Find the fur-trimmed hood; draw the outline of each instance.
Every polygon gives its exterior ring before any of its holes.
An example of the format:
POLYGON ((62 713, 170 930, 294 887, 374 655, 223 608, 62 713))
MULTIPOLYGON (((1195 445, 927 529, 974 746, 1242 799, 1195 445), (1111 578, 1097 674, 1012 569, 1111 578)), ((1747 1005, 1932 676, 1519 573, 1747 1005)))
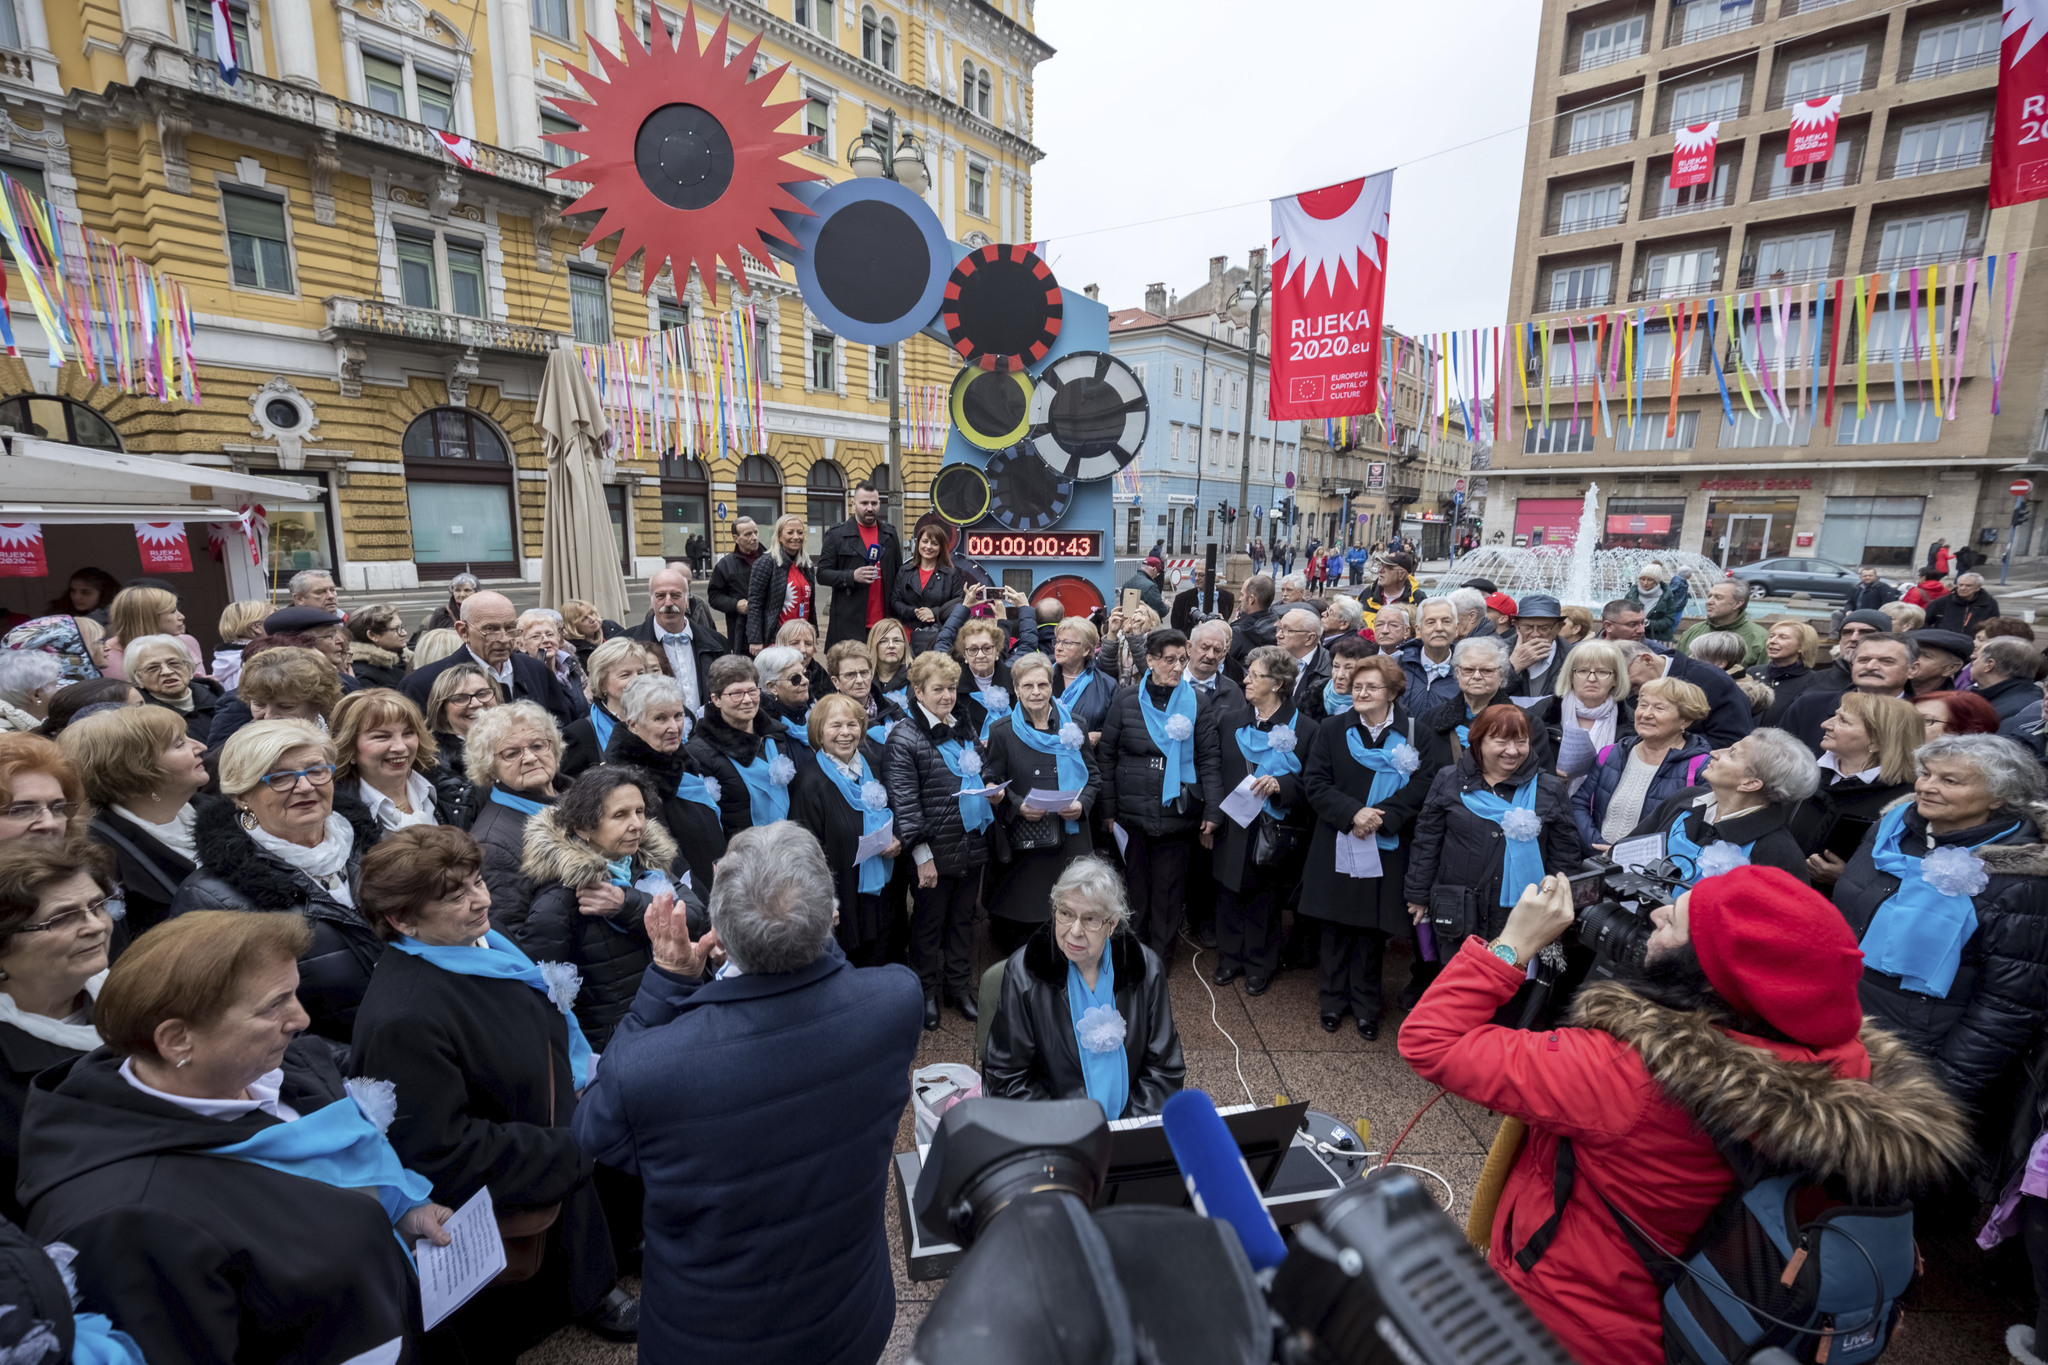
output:
POLYGON ((1869 1080, 1844 1078, 1825 1060, 1794 1060, 1723 1030, 1698 1011, 1675 1010, 1650 1002, 1617 982, 1584 986, 1573 1004, 1571 1024, 1608 1033, 1632 1047, 1668 1098, 1691 1116, 1719 1147, 1745 1143, 1773 1169, 1804 1171, 1821 1178, 1842 1177, 1855 1198, 1889 1204, 1939 1184, 1974 1161, 1974 1145, 1962 1113, 1927 1064, 1890 1033, 1866 1021, 1859 1039, 1869 1058, 1869 1080))
POLYGON ((2048 877, 2048 843, 2042 842, 2044 831, 2048 831, 2048 805, 2029 806, 2022 814, 2028 824, 2012 836, 2013 842, 2002 842, 1978 848, 1977 852, 1990 874, 2017 877, 2048 877))
MULTIPOLYGON (((526 820, 521 871, 537 889, 557 882, 577 889, 602 885, 610 878, 606 860, 590 843, 570 833, 562 823, 559 809, 550 807, 526 820)), ((639 851, 631 861, 636 874, 650 867, 667 871, 677 858, 677 845, 659 820, 650 818, 639 851)))
POLYGON ((367 642, 357 641, 351 643, 350 654, 352 663, 367 664, 382 668, 396 668, 403 669, 408 666, 411 653, 409 649, 395 652, 367 642))
MULTIPOLYGON (((362 915, 334 901, 309 878, 285 862, 264 851, 240 825, 236 805, 225 795, 201 796, 195 804, 194 840, 200 868, 261 909, 278 909, 306 904, 310 913, 361 923, 362 915)), ((348 821, 355 837, 347 871, 352 885, 363 857, 381 836, 383 830, 355 790, 354 782, 337 780, 334 785, 334 809, 348 821)))

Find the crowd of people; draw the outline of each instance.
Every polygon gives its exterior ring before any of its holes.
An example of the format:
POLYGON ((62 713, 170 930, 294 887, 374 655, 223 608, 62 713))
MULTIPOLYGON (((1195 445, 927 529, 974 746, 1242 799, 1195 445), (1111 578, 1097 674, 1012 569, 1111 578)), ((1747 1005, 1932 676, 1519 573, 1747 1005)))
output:
MULTIPOLYGON (((1932 624, 1851 602, 1826 645, 1810 619, 1755 614, 1740 584, 1693 586, 1654 562, 1599 612, 1475 580, 1426 595, 1405 550, 1377 555, 1347 594, 1292 573, 1168 591, 1158 562, 1093 619, 970 578, 930 528, 905 553, 865 484, 812 556, 800 517, 740 527, 700 598, 688 562, 655 573, 643 621, 610 622, 584 601, 525 611, 465 575, 417 636, 390 605, 343 610, 331 575, 294 577, 288 605, 231 604, 208 662, 166 584, 85 574, 0 648, 0 1169, 5 1215, 36 1241, 73 1248, 80 1325, 97 1315, 150 1360, 506 1359, 572 1320, 666 1358, 873 1360, 894 1319, 880 1193, 920 1036, 952 1013, 977 1027, 984 1094, 1096 1099, 1111 1119, 1156 1114, 1186 1074, 1165 982, 1177 955, 1200 950, 1215 986, 1262 996, 1283 970, 1314 972, 1319 1026, 1378 1037, 1389 946, 1410 965, 1393 1008, 1413 1014, 1479 945, 1537 948, 1533 909, 1591 858, 1655 864, 1680 899, 1745 867, 1861 947, 1860 1009, 1926 1066, 1975 1125, 1975 1156, 1947 1196, 2010 1202, 2002 1224, 2048 1253, 2048 1104, 2034 1088, 2048 1007, 2041 655, 2024 621, 1964 611, 1932 624), (432 1333, 421 1329, 402 1250, 488 1187, 507 1252, 507 1274, 432 1333), (975 972, 981 920, 1000 960, 975 972)), ((1586 955, 1572 946, 1458 995, 1482 1018, 1527 1031, 1573 1018, 1586 955)), ((1419 1068, 1469 1072, 1436 1023, 1402 1036, 1419 1068)))

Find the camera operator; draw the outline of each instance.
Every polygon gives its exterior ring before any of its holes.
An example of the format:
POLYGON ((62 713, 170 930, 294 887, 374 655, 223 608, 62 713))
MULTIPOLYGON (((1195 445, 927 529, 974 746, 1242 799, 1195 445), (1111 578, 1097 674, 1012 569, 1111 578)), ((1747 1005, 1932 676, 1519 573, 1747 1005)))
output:
POLYGON ((1689 885, 1701 875, 1696 865, 1715 844, 1733 847, 1751 866, 1780 868, 1804 884, 1810 873, 1803 850, 1787 826, 1799 804, 1814 794, 1820 771, 1803 745, 1782 730, 1760 729, 1731 745, 1713 752, 1701 773, 1702 783, 1669 796, 1629 837, 1664 834, 1667 854, 1686 876, 1689 885))
POLYGON ((1827 901, 1777 868, 1736 868, 1655 909, 1646 962, 1618 979, 1581 988, 1568 1027, 1541 1033, 1493 1026, 1487 1021, 1523 986, 1526 963, 1573 925, 1572 898, 1564 876, 1549 877, 1522 895, 1496 941, 1467 940, 1400 1030, 1400 1053, 1422 1078, 1528 1126, 1492 1221, 1490 1264, 1577 1359, 1628 1365, 1664 1362, 1658 1286, 1603 1199, 1668 1253, 1681 1256, 1737 1178, 1716 1147, 1741 1142, 1770 1168, 1844 1180, 1859 1199, 1888 1203, 1942 1179, 1968 1144, 1961 1117, 1910 1050, 1879 1028, 1864 1029, 1856 991, 1862 963, 1853 936, 1827 901), (1560 1143, 1571 1140, 1571 1162, 1560 1169, 1560 1143), (1558 1184, 1572 1182, 1561 1205, 1558 1184))

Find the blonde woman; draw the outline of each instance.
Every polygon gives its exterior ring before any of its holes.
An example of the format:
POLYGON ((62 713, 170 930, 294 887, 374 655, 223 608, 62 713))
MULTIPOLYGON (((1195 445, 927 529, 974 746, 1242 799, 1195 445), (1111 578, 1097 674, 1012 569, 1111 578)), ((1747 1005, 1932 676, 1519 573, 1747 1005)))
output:
POLYGON ((214 654, 212 676, 223 689, 231 691, 238 686, 244 649, 262 636, 262 623, 274 609, 267 601, 252 599, 233 602, 224 608, 218 622, 218 635, 223 644, 214 654))
POLYGON ((1919 629, 1925 625, 1926 611, 1920 607, 1900 600, 1881 605, 1878 609, 1893 621, 1893 634, 1902 634, 1907 631, 1919 629))
POLYGON ((152 635, 176 636, 192 659, 194 672, 204 671, 203 654, 197 641, 185 633, 186 622, 176 594, 161 588, 138 586, 124 589, 116 595, 109 609, 109 624, 103 645, 104 655, 101 671, 107 677, 125 678, 124 655, 127 643, 152 635))
POLYGON ((1597 754, 1588 778, 1570 798, 1582 845, 1603 854, 1671 796, 1697 783, 1711 751, 1705 739, 1688 731, 1707 717, 1710 708, 1705 693, 1693 683, 1666 677, 1644 683, 1634 697, 1633 732, 1597 754))
POLYGON ((755 562, 750 575, 745 623, 749 653, 757 653, 775 642, 776 633, 790 620, 804 620, 816 624, 817 602, 814 565, 803 556, 806 527, 803 517, 788 513, 775 521, 773 541, 755 562))
POLYGON ((784 624, 775 634, 774 642, 776 646, 792 648, 798 651, 804 661, 806 677, 813 700, 834 690, 829 673, 817 656, 819 635, 810 621, 792 620, 784 624))
POLYGON ((1788 831, 1801 843, 1814 884, 1825 889, 1839 879, 1855 846, 1892 803, 1915 791, 1915 754, 1925 741, 1925 722, 1912 701, 1852 692, 1841 695, 1835 713, 1822 724, 1819 789, 1795 808, 1787 820, 1788 831))
POLYGON ((602 762, 616 726, 623 721, 622 698, 626 687, 637 677, 662 671, 648 647, 626 636, 609 639, 590 652, 588 668, 591 706, 589 712, 561 731, 564 748, 560 764, 562 775, 571 778, 602 762))
POLYGON ((1779 715, 1797 698, 1816 684, 1818 677, 1815 671, 1821 648, 1818 634, 1810 624, 1793 618, 1778 618, 1768 623, 1765 640, 1765 664, 1750 670, 1750 675, 1767 684, 1774 693, 1772 707, 1779 715))
POLYGON ((460 779, 444 783, 446 768, 419 709, 401 693, 389 688, 370 688, 345 696, 335 709, 332 725, 337 757, 337 781, 357 783, 359 796, 387 833, 416 825, 466 825, 470 814, 461 804, 468 788, 460 779))
POLYGON ((1629 731, 1632 714, 1629 679, 1620 651, 1605 641, 1587 641, 1572 649, 1558 675, 1554 697, 1532 710, 1531 718, 1544 724, 1557 757, 1556 772, 1570 781, 1573 793, 1593 770, 1597 757, 1629 731))
POLYGON ((873 688, 877 695, 889 696, 900 706, 907 706, 909 699, 907 669, 912 655, 910 635, 902 622, 891 618, 885 618, 869 630, 867 647, 874 669, 873 688))

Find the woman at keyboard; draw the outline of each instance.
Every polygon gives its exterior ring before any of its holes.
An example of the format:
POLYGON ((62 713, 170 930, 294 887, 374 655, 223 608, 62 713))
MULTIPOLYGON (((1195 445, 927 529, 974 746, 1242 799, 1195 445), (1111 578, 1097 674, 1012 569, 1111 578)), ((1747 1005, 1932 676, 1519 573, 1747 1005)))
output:
POLYGON ((1012 1099, 1096 1099, 1109 1119, 1158 1115, 1167 1097, 1183 1087, 1185 1072, 1181 1046, 1172 1018, 1165 971, 1157 955, 1129 930, 1130 909, 1119 874, 1103 859, 1088 855, 1070 863, 1051 889, 1052 918, 1007 960, 983 1061, 984 1094, 1012 1099))

